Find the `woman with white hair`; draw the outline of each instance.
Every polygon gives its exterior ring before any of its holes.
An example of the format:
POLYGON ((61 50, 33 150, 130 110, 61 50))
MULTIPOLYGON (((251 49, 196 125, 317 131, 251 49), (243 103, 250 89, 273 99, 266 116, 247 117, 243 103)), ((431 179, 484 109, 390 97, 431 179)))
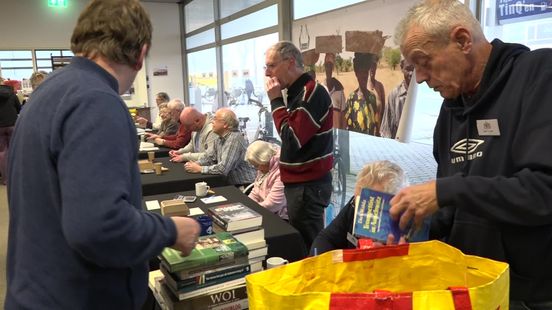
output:
POLYGON ((288 219, 286 199, 284 193, 284 186, 280 178, 279 162, 280 150, 276 145, 263 141, 258 140, 251 143, 247 149, 245 156, 245 160, 255 167, 257 171, 257 175, 253 184, 253 188, 248 196, 262 206, 284 219, 288 219))
POLYGON ((356 248, 348 239, 348 235, 352 233, 354 218, 355 202, 355 198, 360 195, 362 188, 369 188, 377 191, 395 194, 403 187, 407 185, 405 174, 401 167, 396 164, 386 160, 381 161, 376 161, 366 164, 362 169, 357 176, 354 195, 337 216, 327 227, 320 232, 314 241, 310 249, 311 255, 321 254, 321 253, 336 249, 356 248))

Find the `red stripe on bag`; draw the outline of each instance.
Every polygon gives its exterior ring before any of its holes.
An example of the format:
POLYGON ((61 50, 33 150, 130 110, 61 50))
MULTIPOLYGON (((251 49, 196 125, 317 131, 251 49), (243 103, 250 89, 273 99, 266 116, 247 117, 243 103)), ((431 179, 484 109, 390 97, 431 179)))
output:
POLYGON ((449 287, 450 292, 451 291, 455 308, 457 310, 471 310, 472 308, 469 292, 468 288, 466 287, 449 287))
POLYGON ((412 293, 398 293, 382 292, 380 291, 375 293, 332 293, 330 300, 330 310, 408 310, 412 310, 412 293))
POLYGON ((406 244, 385 246, 367 249, 361 250, 357 249, 343 250, 343 262, 362 261, 367 260, 378 259, 396 256, 403 256, 408 255, 409 251, 409 245, 407 242, 406 244))

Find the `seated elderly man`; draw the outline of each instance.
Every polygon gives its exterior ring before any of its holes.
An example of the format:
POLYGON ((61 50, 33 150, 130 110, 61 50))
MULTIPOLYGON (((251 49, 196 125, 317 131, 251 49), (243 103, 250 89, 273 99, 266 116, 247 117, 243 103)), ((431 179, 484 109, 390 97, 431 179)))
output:
POLYGON ((183 148, 177 150, 173 150, 169 152, 172 162, 197 161, 205 153, 207 149, 212 148, 218 136, 218 135, 211 131, 213 127, 212 122, 213 117, 211 113, 203 114, 194 108, 192 107, 187 107, 182 112, 180 116, 180 124, 185 127, 185 130, 192 133, 191 141, 183 148))
POLYGON ((164 92, 159 92, 156 96, 155 101, 156 99, 156 107, 151 108, 152 115, 155 115, 155 122, 152 123, 145 118, 141 117, 136 117, 136 122, 143 128, 148 128, 156 130, 159 130, 162 121, 161 114, 160 116, 162 106, 166 106, 170 100, 170 98, 168 94, 164 92))
POLYGON ((250 144, 246 152, 245 159, 257 169, 257 175, 253 184, 253 188, 248 196, 262 206, 284 219, 288 219, 286 199, 284 193, 284 186, 280 178, 279 162, 280 156, 280 148, 273 144, 263 141, 258 140, 250 144))
POLYGON ((215 174, 221 174, 227 176, 228 183, 238 186, 248 185, 253 182, 255 175, 255 171, 253 167, 243 159, 247 148, 247 143, 244 137, 238 130, 239 122, 234 112, 227 108, 221 108, 216 112, 212 122, 213 132, 218 135, 213 148, 208 149, 197 161, 190 161, 185 164, 185 170, 192 173, 215 174))
POLYGON ((169 108, 164 104, 163 104, 159 106, 159 115, 161 119, 161 121, 157 134, 162 137, 176 134, 178 131, 179 126, 178 122, 174 121, 171 116, 171 112, 169 108))
MULTIPOLYGON (((355 197, 360 195, 362 188, 370 188, 377 191, 385 192, 394 194, 406 185, 407 181, 403 170, 397 165, 391 162, 385 160, 383 161, 376 161, 366 164, 362 169, 357 176, 354 195, 333 221, 317 235, 311 247, 311 255, 319 254, 336 249, 356 248, 349 240, 347 237, 352 231, 354 219, 355 201, 355 197)), ((387 243, 395 243, 391 234, 388 238, 387 243)))
MULTIPOLYGON (((183 147, 188 144, 191 138, 191 132, 186 130, 185 127, 180 124, 177 133, 172 135, 161 135, 146 133, 146 136, 148 140, 153 142, 158 145, 173 149, 178 149, 183 147)), ((185 107, 184 103, 179 99, 173 99, 166 105, 170 111, 171 118, 175 121, 179 122, 181 112, 182 112, 185 107)))

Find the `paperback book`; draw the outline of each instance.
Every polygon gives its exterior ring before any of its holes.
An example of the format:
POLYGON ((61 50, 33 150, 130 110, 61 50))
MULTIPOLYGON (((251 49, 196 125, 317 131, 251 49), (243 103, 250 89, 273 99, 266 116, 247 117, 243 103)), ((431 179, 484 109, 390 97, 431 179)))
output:
POLYGON ((208 208, 208 212, 212 217, 215 222, 225 230, 229 232, 250 228, 257 227, 262 225, 262 216, 248 207, 240 203, 231 203, 208 208))
POLYGON ((160 293, 169 309, 178 310, 198 310, 237 309, 248 309, 248 299, 246 285, 243 284, 217 290, 212 290, 201 295, 179 301, 169 289, 164 282, 161 286, 160 293))
POLYGON ((246 268, 239 272, 233 271, 229 271, 225 274, 221 274, 215 278, 204 281, 201 278, 193 282, 199 282, 197 283, 191 283, 191 281, 183 280, 185 281, 180 281, 172 274, 166 271, 162 270, 164 275, 165 281, 168 286, 171 290, 176 296, 180 296, 182 294, 213 286, 219 284, 245 277, 246 275, 250 274, 250 268, 249 264, 246 268))
POLYGON ((224 279, 229 276, 232 276, 238 274, 247 274, 251 272, 251 267, 248 263, 244 265, 232 266, 223 270, 216 272, 207 273, 200 275, 184 279, 180 278, 177 273, 170 273, 165 268, 161 268, 162 273, 163 273, 168 284, 176 291, 186 287, 193 286, 207 286, 210 284, 214 284, 224 282, 219 279, 224 279))
POLYGON ((396 241, 398 241, 400 237, 404 236, 408 242, 415 242, 428 240, 429 232, 429 219, 425 220, 421 228, 415 229, 411 224, 403 232, 399 227, 398 222, 393 220, 390 216, 389 212, 390 206, 390 201, 394 196, 391 194, 377 191, 366 188, 363 188, 355 206, 355 210, 353 230, 353 235, 370 239, 384 243, 387 241, 388 234, 393 234, 396 241))
POLYGON ((221 262, 234 260, 236 258, 248 255, 248 250, 246 246, 233 237, 230 233, 225 232, 221 232, 213 235, 201 236, 198 240, 196 246, 188 256, 182 256, 180 251, 170 248, 165 248, 161 254, 161 258, 166 264, 168 272, 175 272, 187 269, 191 269, 203 266, 215 266, 221 262))

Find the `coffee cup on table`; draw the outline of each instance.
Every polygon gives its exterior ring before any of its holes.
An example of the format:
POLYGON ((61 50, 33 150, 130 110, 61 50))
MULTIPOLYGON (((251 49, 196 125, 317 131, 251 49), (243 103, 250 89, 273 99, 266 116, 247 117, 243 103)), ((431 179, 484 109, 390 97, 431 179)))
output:
POLYGON ((147 152, 148 158, 148 159, 150 162, 154 162, 153 161, 155 158, 155 152, 153 151, 149 151, 147 152))
POLYGON ((206 182, 199 182, 195 184, 195 186, 196 196, 201 197, 206 196, 210 188, 207 184, 206 182))
POLYGON ((157 175, 161 175, 162 173, 162 163, 154 163, 154 166, 155 172, 157 175))
POLYGON ((289 261, 280 257, 271 257, 266 260, 267 269, 269 269, 277 267, 282 266, 289 263, 289 261))

